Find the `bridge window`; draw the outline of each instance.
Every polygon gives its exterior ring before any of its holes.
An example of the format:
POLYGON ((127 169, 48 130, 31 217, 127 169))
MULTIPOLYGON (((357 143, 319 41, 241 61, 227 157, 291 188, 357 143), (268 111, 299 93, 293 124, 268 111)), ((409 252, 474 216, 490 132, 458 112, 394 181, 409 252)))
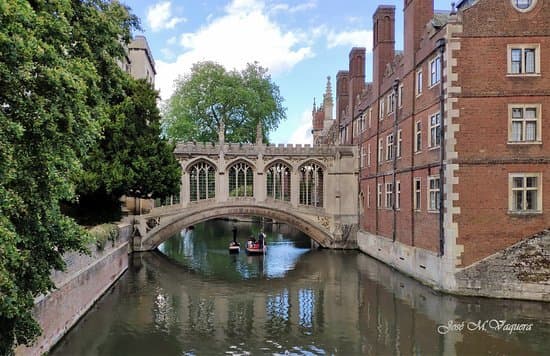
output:
POLYGON ((206 162, 202 161, 195 164, 189 169, 190 189, 190 201, 196 201, 203 200, 215 197, 215 171, 214 166, 206 162))
POLYGON ((253 170, 251 166, 244 162, 240 162, 235 164, 229 168, 229 197, 253 197, 253 170))
POLYGON ((318 165, 313 163, 309 163, 300 167, 300 204, 319 207, 323 207, 323 169, 318 165))
POLYGON ((290 167, 282 163, 278 163, 271 166, 267 171, 267 196, 271 198, 286 201, 290 201, 290 167))

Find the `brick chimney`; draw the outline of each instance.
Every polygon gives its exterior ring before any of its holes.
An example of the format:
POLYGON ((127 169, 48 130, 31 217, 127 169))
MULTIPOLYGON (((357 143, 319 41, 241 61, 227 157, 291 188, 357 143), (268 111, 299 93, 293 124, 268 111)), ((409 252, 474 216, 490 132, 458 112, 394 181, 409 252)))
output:
POLYGON ((342 115, 342 111, 347 109, 349 98, 349 71, 339 71, 336 76, 336 124, 339 125, 341 121, 342 115))
POLYGON ((404 46, 405 70, 413 69, 414 64, 415 52, 419 49, 420 41, 426 25, 434 16, 434 4, 433 0, 404 0, 404 46))
POLYGON ((357 102, 357 97, 361 94, 365 87, 365 64, 366 48, 361 48, 355 47, 350 50, 349 56, 349 76, 350 80, 349 85, 349 94, 348 109, 352 118, 354 115, 353 111, 357 102))
POLYGON ((373 16, 373 76, 374 88, 377 91, 382 82, 383 75, 387 64, 393 62, 395 51, 395 6, 381 5, 377 9, 373 16))

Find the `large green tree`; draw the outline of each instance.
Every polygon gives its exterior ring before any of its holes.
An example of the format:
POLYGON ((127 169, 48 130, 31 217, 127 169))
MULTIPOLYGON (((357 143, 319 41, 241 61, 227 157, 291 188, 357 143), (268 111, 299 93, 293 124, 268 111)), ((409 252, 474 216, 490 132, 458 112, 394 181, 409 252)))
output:
POLYGON ((127 76, 123 90, 112 99, 112 105, 109 111, 109 121, 104 130, 103 137, 91 149, 84 162, 84 173, 77 190, 80 204, 80 219, 105 218, 104 216, 94 216, 94 207, 98 204, 102 207, 101 211, 106 211, 110 202, 115 211, 119 211, 118 198, 122 195, 143 198, 162 198, 179 193, 181 168, 173 153, 174 147, 161 137, 160 122, 160 114, 157 104, 158 94, 146 80, 136 80, 127 76))
POLYGON ((121 76, 117 61, 124 52, 123 43, 129 40, 132 28, 138 22, 127 9, 116 1, 94 0, 56 0, 42 1, 0 0, 0 255, 0 354, 10 354, 14 345, 30 343, 39 334, 39 328, 31 313, 35 297, 53 288, 49 271, 64 268, 62 254, 70 250, 84 251, 85 233, 74 221, 60 212, 60 201, 73 199, 76 183, 81 174, 81 160, 96 140, 108 117, 108 105, 112 95, 120 90, 121 76))
POLYGON ((266 69, 256 64, 250 64, 242 71, 228 71, 221 65, 211 62, 199 62, 193 66, 190 74, 180 78, 176 81, 176 91, 168 101, 163 111, 163 124, 166 135, 173 140, 182 141, 190 141, 213 142, 218 140, 218 133, 220 128, 224 128, 225 142, 254 142, 256 138, 256 126, 261 123, 264 143, 266 142, 268 133, 277 128, 280 121, 286 117, 286 110, 282 105, 283 99, 280 94, 278 86, 273 82, 266 69))

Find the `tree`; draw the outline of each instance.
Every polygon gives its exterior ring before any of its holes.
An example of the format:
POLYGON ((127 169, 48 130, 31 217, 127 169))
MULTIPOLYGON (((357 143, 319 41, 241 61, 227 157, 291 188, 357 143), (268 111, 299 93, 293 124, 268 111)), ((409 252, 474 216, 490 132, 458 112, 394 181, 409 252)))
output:
POLYGON ((124 52, 123 43, 128 41, 132 28, 138 25, 137 19, 123 6, 116 2, 101 0, 68 1, 62 0, 40 1, 0 1, 0 148, 0 355, 11 354, 14 345, 31 343, 40 331, 31 314, 35 297, 53 288, 49 271, 64 268, 62 255, 69 250, 85 251, 86 232, 60 211, 60 201, 73 199, 77 179, 81 174, 81 160, 95 141, 106 119, 109 98, 118 91, 121 77, 117 62, 124 52))
POLYGON ((110 120, 104 130, 103 138, 94 145, 84 162, 84 173, 77 190, 81 208, 80 217, 93 218, 94 205, 99 204, 103 212, 109 205, 109 201, 116 212, 120 211, 118 198, 123 195, 142 198, 162 198, 179 193, 181 169, 173 153, 174 147, 161 137, 160 122, 160 113, 156 103, 159 94, 144 80, 136 80, 127 76, 124 91, 114 98, 109 113, 110 120))
POLYGON ((283 99, 280 94, 279 89, 272 81, 266 70, 257 64, 250 64, 242 71, 226 71, 224 67, 212 62, 199 62, 193 66, 190 74, 180 78, 176 82, 176 91, 168 101, 164 109, 163 125, 166 135, 173 140, 211 142, 218 141, 218 131, 222 126, 226 142, 255 142, 257 124, 261 123, 264 142, 267 142, 267 134, 278 127, 279 122, 286 118, 286 110, 282 105, 283 99))

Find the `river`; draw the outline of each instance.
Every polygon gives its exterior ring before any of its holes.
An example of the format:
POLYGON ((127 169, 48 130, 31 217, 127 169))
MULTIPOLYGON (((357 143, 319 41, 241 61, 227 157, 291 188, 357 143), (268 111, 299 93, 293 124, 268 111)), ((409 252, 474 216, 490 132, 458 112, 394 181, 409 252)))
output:
POLYGON ((251 233, 257 234, 260 226, 256 223, 215 220, 197 225, 193 231, 183 231, 160 246, 159 251, 132 255, 129 269, 120 279, 55 347, 50 355, 257 355, 261 354, 290 355, 550 355, 550 303, 458 297, 441 294, 426 287, 360 252, 310 249, 310 239, 285 225, 275 225, 266 229, 268 249, 266 256, 229 255, 227 249, 232 227, 236 225, 241 246, 251 233))

